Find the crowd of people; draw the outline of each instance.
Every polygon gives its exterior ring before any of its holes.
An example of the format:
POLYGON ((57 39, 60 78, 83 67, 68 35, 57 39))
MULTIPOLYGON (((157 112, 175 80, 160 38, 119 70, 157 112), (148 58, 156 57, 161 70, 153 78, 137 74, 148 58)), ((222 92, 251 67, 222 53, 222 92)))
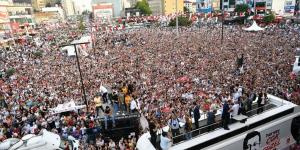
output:
MULTIPOLYGON (((101 126, 101 122, 96 119, 102 112, 106 119, 113 116, 139 112, 146 118, 149 123, 152 144, 157 148, 167 149, 167 145, 157 141, 171 142, 169 135, 164 133, 162 137, 156 136, 159 130, 166 126, 170 126, 171 136, 180 135, 180 122, 185 122, 186 139, 190 139, 192 135, 189 132, 199 127, 200 112, 206 112, 208 117, 208 124, 214 124, 216 112, 222 108, 233 115, 238 113, 236 107, 240 111, 246 112, 252 109, 251 103, 257 95, 261 99, 259 106, 266 104, 265 93, 269 93, 279 96, 300 105, 298 79, 290 79, 291 65, 294 61, 296 48, 300 47, 299 38, 299 30, 288 26, 284 30, 275 25, 262 32, 244 32, 240 26, 225 27, 223 44, 221 44, 221 26, 195 28, 191 27, 182 27, 178 37, 174 29, 166 27, 162 28, 157 27, 143 28, 127 31, 121 31, 113 33, 99 32, 94 34, 96 38, 92 48, 86 50, 89 56, 85 57, 79 54, 79 58, 89 109, 67 116, 49 114, 49 109, 66 102, 74 101, 78 104, 84 104, 76 59, 68 56, 62 52, 60 46, 73 40, 83 34, 76 31, 71 31, 63 25, 57 28, 45 30, 42 28, 37 36, 42 43, 39 47, 34 41, 9 45, 9 49, 3 47, 0 52, 0 72, 15 71, 9 76, 3 73, 0 80, 0 141, 13 137, 19 138, 26 134, 36 134, 43 128, 53 131, 64 137, 71 135, 82 142, 81 149, 88 147, 92 149, 134 149, 137 137, 126 137, 117 142, 98 135, 95 142, 87 142, 86 129, 101 126), (36 55, 37 51, 42 53, 42 56, 36 55)), ((229 130, 227 123, 229 115, 223 112, 224 128, 229 130)), ((118 121, 114 119, 113 128, 118 121)), ((107 121, 105 121, 105 129, 107 129, 107 121)))

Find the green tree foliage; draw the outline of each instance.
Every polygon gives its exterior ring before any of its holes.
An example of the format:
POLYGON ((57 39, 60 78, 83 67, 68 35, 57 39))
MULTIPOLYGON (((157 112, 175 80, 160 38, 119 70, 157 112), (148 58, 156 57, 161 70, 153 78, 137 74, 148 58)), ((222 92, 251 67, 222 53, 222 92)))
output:
POLYGON ((5 73, 6 77, 9 77, 13 75, 16 71, 14 68, 10 68, 6 70, 5 73))
POLYGON ((140 10, 142 14, 147 15, 151 15, 152 13, 151 8, 150 10, 149 4, 147 0, 141 0, 143 1, 138 1, 136 4, 135 8, 139 9, 140 10))
POLYGON ((275 20, 275 16, 272 12, 271 14, 267 14, 269 15, 264 16, 263 21, 267 23, 270 23, 274 21, 275 20))
POLYGON ((83 21, 83 19, 82 15, 79 19, 79 27, 78 27, 80 31, 86 30, 85 29, 85 27, 83 21))
POLYGON ((187 13, 191 11, 185 6, 184 7, 184 12, 187 13))
MULTIPOLYGON (((179 16, 178 19, 178 26, 187 26, 191 25, 192 21, 188 20, 190 19, 185 16, 179 16)), ((176 26, 176 18, 173 19, 172 18, 169 24, 169 26, 176 26)))
POLYGON ((239 13, 242 12, 247 12, 247 11, 249 8, 250 7, 246 4, 239 4, 238 6, 237 4, 234 11, 239 13))
POLYGON ((33 52, 34 57, 37 58, 41 58, 43 55, 44 54, 40 51, 35 51, 37 52, 33 52))

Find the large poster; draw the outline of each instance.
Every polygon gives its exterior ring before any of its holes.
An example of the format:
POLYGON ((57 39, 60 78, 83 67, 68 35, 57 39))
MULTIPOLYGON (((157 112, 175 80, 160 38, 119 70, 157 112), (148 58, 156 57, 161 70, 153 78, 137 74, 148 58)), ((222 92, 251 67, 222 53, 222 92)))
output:
POLYGON ((295 7, 295 0, 285 0, 284 9, 285 13, 294 13, 295 7))
POLYGON ((7 23, 9 23, 10 22, 8 16, 7 10, 5 6, 0 6, 0 24, 7 23))
POLYGON ((218 148, 221 150, 299 150, 300 148, 300 116, 295 116, 297 117, 292 117, 289 119, 285 120, 280 123, 277 123, 273 125, 269 124, 270 125, 262 126, 261 128, 250 131, 246 134, 237 137, 232 139, 224 144, 222 148, 218 148))
POLYGON ((201 0, 196 3, 198 3, 197 6, 197 12, 208 13, 210 13, 212 10, 212 4, 211 0, 201 0))
POLYGON ((246 2, 249 6, 250 8, 254 7, 254 0, 246 0, 246 2))
POLYGON ((99 4, 95 6, 93 6, 93 12, 96 20, 98 20, 102 22, 107 22, 112 18, 113 14, 113 7, 111 3, 107 3, 105 4, 99 4))

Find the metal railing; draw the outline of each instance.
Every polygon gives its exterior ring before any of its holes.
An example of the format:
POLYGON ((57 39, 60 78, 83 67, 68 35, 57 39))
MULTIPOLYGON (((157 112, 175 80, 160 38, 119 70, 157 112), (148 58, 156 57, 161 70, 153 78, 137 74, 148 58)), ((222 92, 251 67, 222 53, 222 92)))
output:
MULTIPOLYGON (((173 143, 173 145, 175 145, 195 137, 197 137, 200 135, 206 134, 212 131, 220 129, 222 126, 222 119, 218 120, 214 123, 209 125, 205 125, 197 129, 187 132, 185 132, 179 135, 172 137, 173 143)), ((248 116, 249 117, 254 116, 258 114, 258 112, 262 113, 263 111, 272 109, 273 107, 274 109, 274 105, 269 103, 261 107, 257 107, 253 109, 244 113, 244 115, 248 116)), ((232 118, 229 123, 230 124, 237 123, 232 118)), ((207 121, 205 120, 204 120, 202 121, 207 121)), ((255 105, 253 106, 255 107, 255 105)))

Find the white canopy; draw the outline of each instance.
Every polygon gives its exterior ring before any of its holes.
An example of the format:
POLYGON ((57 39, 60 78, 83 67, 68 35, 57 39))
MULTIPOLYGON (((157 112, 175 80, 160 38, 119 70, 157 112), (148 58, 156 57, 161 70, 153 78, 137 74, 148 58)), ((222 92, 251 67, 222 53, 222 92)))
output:
POLYGON ((242 30, 249 31, 258 31, 265 30, 263 28, 259 27, 255 21, 253 21, 253 23, 250 27, 246 28, 245 28, 242 30))
MULTIPOLYGON (((88 50, 92 49, 92 40, 91 36, 84 36, 79 39, 80 40, 75 40, 71 42, 71 44, 82 43, 88 42, 86 43, 88 44, 84 44, 76 45, 77 50, 78 54, 78 55, 82 55, 86 57, 90 54, 87 53, 87 49, 88 50)), ((71 46, 66 46, 61 49, 62 51, 66 51, 68 56, 76 56, 75 49, 73 45, 69 45, 71 46)))
POLYGON ((70 102, 62 104, 58 104, 58 106, 54 108, 51 108, 50 111, 52 111, 53 114, 56 114, 64 112, 73 111, 87 107, 85 106, 87 105, 82 105, 76 106, 74 101, 70 101, 70 102))

